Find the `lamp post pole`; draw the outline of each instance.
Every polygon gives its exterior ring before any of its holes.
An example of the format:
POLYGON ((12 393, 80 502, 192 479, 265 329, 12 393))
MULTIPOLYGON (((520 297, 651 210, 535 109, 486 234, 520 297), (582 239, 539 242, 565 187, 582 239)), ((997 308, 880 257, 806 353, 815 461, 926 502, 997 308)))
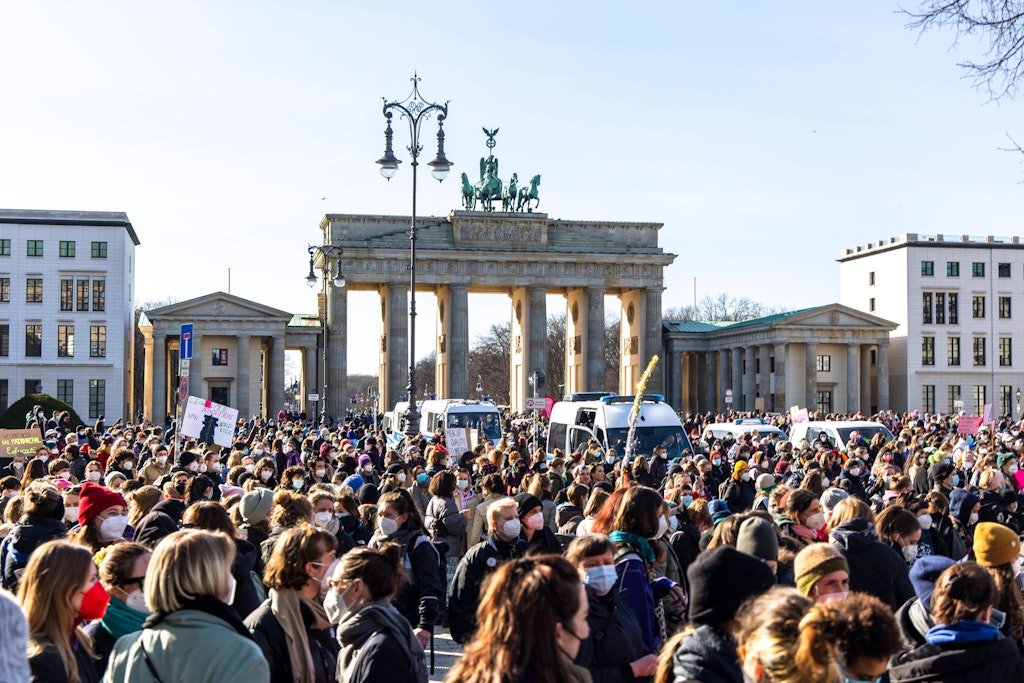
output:
POLYGON ((328 419, 328 363, 330 343, 328 320, 328 290, 329 286, 339 289, 343 288, 346 283, 342 270, 341 257, 343 253, 343 248, 330 245, 310 245, 307 250, 309 255, 309 272, 306 278, 306 282, 311 288, 316 286, 318 279, 314 269, 314 257, 319 254, 321 261, 320 265, 322 284, 322 291, 324 298, 324 314, 321 321, 324 341, 323 350, 323 392, 318 403, 318 410, 323 421, 328 419), (330 274, 330 258, 332 254, 336 255, 336 272, 332 278, 330 274))
POLYGON ((385 133, 386 148, 383 156, 378 161, 381 175, 389 180, 394 176, 401 161, 394 156, 392 145, 393 132, 391 126, 392 119, 395 112, 409 122, 410 144, 407 148, 411 156, 412 176, 412 209, 410 231, 410 295, 408 339, 409 361, 407 390, 408 408, 404 418, 405 433, 409 435, 419 434, 420 418, 416 403, 415 351, 416 295, 416 214, 418 158, 422 148, 420 141, 421 125, 436 112, 438 124, 438 150, 435 159, 427 164, 432 167, 432 176, 440 182, 446 177, 452 165, 445 156, 443 147, 444 141, 443 123, 447 116, 448 102, 442 104, 426 101, 418 92, 419 78, 414 72, 412 93, 403 100, 390 102, 384 97, 383 113, 387 123, 385 133))

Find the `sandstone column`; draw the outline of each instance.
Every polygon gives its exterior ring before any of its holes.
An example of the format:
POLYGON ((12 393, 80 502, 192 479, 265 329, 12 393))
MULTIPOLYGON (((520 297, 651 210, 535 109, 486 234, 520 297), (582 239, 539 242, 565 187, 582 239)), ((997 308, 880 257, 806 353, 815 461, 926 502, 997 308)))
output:
POLYGON ((808 341, 805 345, 805 390, 804 407, 811 411, 817 410, 817 343, 808 341))
POLYGON ((239 412, 239 418, 247 419, 251 416, 250 407, 250 356, 249 356, 251 337, 247 332, 237 336, 236 362, 237 366, 236 377, 237 381, 235 406, 239 412))

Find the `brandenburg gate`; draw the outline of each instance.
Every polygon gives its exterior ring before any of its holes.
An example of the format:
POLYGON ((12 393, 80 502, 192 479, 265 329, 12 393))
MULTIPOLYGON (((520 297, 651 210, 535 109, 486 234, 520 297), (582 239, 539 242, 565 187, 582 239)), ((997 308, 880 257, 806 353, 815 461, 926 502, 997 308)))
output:
MULTIPOLYGON (((547 294, 563 294, 566 300, 566 393, 604 390, 604 296, 617 295, 621 303, 619 393, 631 393, 651 356, 662 352, 662 314, 663 270, 677 258, 658 247, 659 223, 555 220, 542 213, 457 210, 444 217, 417 217, 416 291, 431 292, 437 296, 436 393, 439 398, 466 398, 470 397, 468 293, 506 293, 511 317, 511 409, 523 411, 530 373, 546 368, 547 294)), ((328 288, 324 305, 330 337, 327 361, 328 387, 344 386, 349 328, 347 317, 347 291, 376 291, 380 298, 382 332, 378 341, 381 405, 389 409, 404 395, 408 368, 409 216, 329 214, 322 219, 323 244, 340 259, 347 283, 346 288, 328 288)), ((663 372, 653 373, 647 391, 662 392, 663 372)), ((373 324, 353 330, 356 343, 367 343, 363 330, 375 328, 373 324)))

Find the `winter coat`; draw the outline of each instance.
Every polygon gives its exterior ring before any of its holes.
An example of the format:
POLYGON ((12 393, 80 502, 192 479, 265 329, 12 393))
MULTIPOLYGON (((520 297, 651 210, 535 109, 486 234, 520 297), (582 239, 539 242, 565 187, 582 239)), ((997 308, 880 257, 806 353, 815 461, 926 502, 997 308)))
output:
POLYGON ((599 596, 588 589, 589 610, 587 619, 590 629, 590 636, 582 641, 574 662, 590 671, 594 683, 630 683, 635 680, 631 668, 631 663, 645 656, 641 631, 635 615, 624 603, 621 596, 613 590, 604 596, 599 596))
POLYGON ((934 621, 926 607, 921 602, 916 596, 901 606, 895 615, 900 631, 902 645, 904 649, 910 650, 926 644, 925 637, 929 629, 935 626, 934 621))
POLYGON ((850 591, 863 592, 873 595, 887 604, 895 611, 905 602, 915 595, 909 579, 907 566, 902 556, 889 546, 880 542, 874 526, 865 519, 857 518, 843 523, 831 531, 830 540, 841 552, 849 565, 850 591))
POLYGON ((865 502, 869 502, 869 496, 865 489, 861 479, 859 477, 852 475, 849 471, 844 469, 841 473, 839 479, 840 482, 844 481, 848 482, 847 486, 840 487, 847 490, 850 495, 858 498, 865 502))
POLYGON ((476 610, 478 605, 480 589, 485 578, 501 564, 511 559, 522 557, 526 551, 526 545, 521 539, 509 544, 492 534, 487 540, 472 547, 460 561, 453 577, 448 596, 448 613, 451 635, 457 643, 466 643, 476 630, 476 610))
POLYGON ((451 498, 442 498, 434 496, 427 505, 424 517, 424 524, 433 542, 447 544, 448 548, 446 556, 450 558, 459 558, 464 554, 463 545, 465 540, 467 524, 467 518, 461 514, 458 504, 451 498))
POLYGON ((438 614, 444 606, 445 592, 445 576, 441 569, 439 553, 428 537, 418 530, 403 529, 390 537, 386 537, 378 532, 371 539, 367 546, 378 550, 384 542, 392 542, 400 544, 403 549, 403 571, 402 580, 397 591, 392 599, 392 603, 402 616, 415 628, 432 631, 438 614))
POLYGON ((236 582, 236 591, 232 605, 240 619, 244 619, 260 605, 260 600, 251 574, 260 558, 260 554, 256 546, 246 540, 235 539, 236 553, 231 569, 231 573, 236 582))
POLYGON ((934 541, 933 549, 937 550, 942 546, 946 549, 946 553, 940 553, 956 561, 963 559, 968 551, 960 533, 954 526, 952 520, 947 516, 933 515, 934 523, 929 531, 934 541))
POLYGON ((672 581, 664 577, 651 580, 648 576, 646 565, 637 553, 627 546, 618 548, 616 555, 616 570, 618 578, 614 590, 622 591, 625 602, 636 616, 641 629, 645 652, 656 653, 661 645, 661 638, 658 620, 656 613, 656 603, 669 593, 675 585, 672 581))
POLYGON ((735 513, 751 509, 756 495, 755 483, 752 481, 745 481, 733 478, 727 483, 723 497, 730 510, 735 513))
POLYGON ((250 638, 243 636, 225 620, 208 612, 197 609, 183 609, 165 616, 159 623, 140 632, 127 635, 118 640, 112 653, 103 683, 120 683, 124 681, 135 683, 155 683, 142 654, 142 647, 163 683, 269 683, 270 679, 268 664, 259 646, 250 638))
POLYGON ((337 669, 337 680, 349 683, 427 683, 427 674, 422 647, 408 623, 389 603, 369 603, 346 615, 337 627, 337 636, 340 647, 337 669))
POLYGON ((557 528, 557 533, 570 535, 576 533, 578 525, 584 518, 583 512, 579 506, 567 502, 557 506, 555 513, 555 521, 557 528))
POLYGON ((483 498, 476 507, 470 523, 469 531, 467 535, 467 545, 471 548, 478 543, 486 538, 488 532, 489 526, 487 519, 487 511, 492 504, 497 500, 501 499, 503 496, 489 494, 483 498))
MULTIPOLYGON (((51 641, 46 641, 47 645, 29 659, 30 677, 30 683, 67 683, 69 679, 66 674, 63 663, 58 651, 51 641)), ((78 683, 98 683, 100 678, 92 659, 81 646, 73 642, 73 650, 78 672, 78 683)))
POLYGON ((42 544, 51 540, 64 538, 68 531, 64 523, 60 520, 38 516, 29 516, 20 523, 13 526, 0 544, 0 563, 2 563, 2 575, 0 579, 4 588, 16 593, 19 579, 25 568, 32 552, 42 544))
POLYGON ((528 539, 526 534, 526 530, 522 529, 520 535, 520 540, 527 545, 527 553, 534 554, 561 554, 562 551, 561 546, 556 536, 547 526, 535 531, 532 538, 528 539))
MULTIPOLYGON (((295 679, 290 659, 286 633, 277 616, 272 610, 271 601, 269 597, 245 619, 245 624, 249 628, 266 659, 270 668, 270 683, 293 683, 295 679)), ((309 607, 299 602, 301 616, 306 627, 306 634, 312 660, 316 683, 334 683, 338 652, 339 648, 331 636, 329 629, 319 630, 312 627, 315 621, 314 616, 309 607)))
POLYGON ((735 640, 724 631, 709 625, 699 625, 693 633, 681 640, 672 656, 673 677, 675 681, 698 681, 702 683, 743 683, 744 678, 735 640))
POLYGON ((1024 662, 1013 640, 1002 638, 994 641, 965 644, 938 645, 926 644, 911 651, 902 653, 892 658, 888 672, 890 683, 976 683, 980 681, 998 682, 1024 681, 1024 662))

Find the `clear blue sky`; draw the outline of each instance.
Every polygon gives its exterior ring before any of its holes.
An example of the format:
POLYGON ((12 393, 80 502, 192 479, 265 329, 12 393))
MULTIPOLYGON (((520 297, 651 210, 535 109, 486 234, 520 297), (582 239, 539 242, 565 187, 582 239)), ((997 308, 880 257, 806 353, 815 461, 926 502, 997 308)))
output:
MULTIPOLYGON (((1018 103, 991 104, 964 79, 955 62, 980 53, 969 41, 952 50, 952 34, 915 35, 891 2, 692 3, 532 2, 12 2, 0 3, 0 205, 6 208, 124 210, 140 235, 136 300, 186 299, 225 288, 230 266, 233 293, 293 312, 315 311, 315 298, 305 284, 307 250, 324 212, 408 214, 411 190, 407 165, 387 184, 373 162, 384 148, 380 97, 403 98, 416 68, 426 98, 452 100, 446 129, 448 157, 472 176, 484 148, 481 127, 500 127, 497 149, 502 173, 543 174, 540 209, 555 218, 663 221, 662 245, 680 256, 666 274, 665 307, 692 302, 694 276, 699 295, 723 292, 797 309, 839 299, 837 256, 841 249, 905 232, 994 235, 1019 233, 1023 170, 1018 156, 999 151, 1009 131, 1024 139, 1018 103)), ((350 372, 376 372, 376 301, 369 294, 350 296, 350 329, 369 324, 366 344, 350 343, 350 372)), ((443 215, 459 204, 457 181, 438 185, 423 174, 419 213, 443 215)), ((482 296, 471 299, 472 333, 504 318, 505 302, 482 296)), ((418 349, 428 351, 434 335, 432 296, 422 296, 418 349)))

